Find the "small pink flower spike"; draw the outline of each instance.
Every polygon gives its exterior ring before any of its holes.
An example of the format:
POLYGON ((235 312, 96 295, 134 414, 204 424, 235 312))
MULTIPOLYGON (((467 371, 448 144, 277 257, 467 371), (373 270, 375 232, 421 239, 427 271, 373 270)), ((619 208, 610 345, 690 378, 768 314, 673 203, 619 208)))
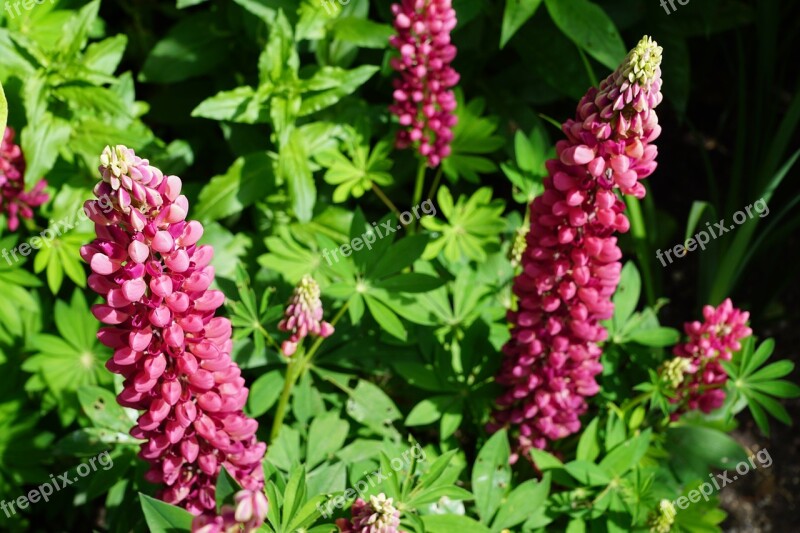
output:
POLYGON ((342 518, 335 521, 341 533, 406 533, 400 530, 400 512, 394 507, 392 498, 386 498, 385 494, 382 493, 376 496, 371 496, 368 502, 360 498, 355 501, 351 508, 351 519, 342 518))
POLYGON ((455 95, 451 89, 459 82, 459 75, 450 65, 456 55, 456 48, 451 42, 450 33, 457 23, 456 13, 451 4, 451 0, 405 0, 392 5, 396 35, 390 38, 390 43, 401 55, 391 60, 391 67, 401 75, 394 80, 393 104, 389 110, 397 116, 401 128, 397 134, 396 144, 399 149, 414 146, 430 167, 437 167, 451 152, 450 144, 453 138, 452 129, 458 120, 453 113, 456 107, 455 95))
POLYGON ((624 213, 625 205, 614 192, 642 197, 646 190, 640 182, 655 170, 657 149, 651 142, 661 133, 654 108, 662 101, 660 66, 662 49, 647 36, 629 53, 621 66, 596 88, 591 88, 578 105, 576 116, 561 126, 566 138, 556 143, 557 157, 547 162, 548 177, 544 179, 545 191, 530 205, 531 225, 521 259, 522 273, 515 278, 513 289, 518 301, 518 309, 507 314, 513 326, 511 340, 503 347, 504 359, 496 381, 505 388, 488 430, 510 427, 516 440, 514 461, 533 447, 541 448, 580 430, 580 417, 587 409, 586 398, 600 391, 595 378, 601 371, 599 343, 608 335, 600 322, 614 315, 611 298, 619 282, 622 256, 614 232, 626 232, 630 225, 624 213))
POLYGON ((18 229, 20 216, 26 219, 31 219, 34 213, 33 209, 43 204, 50 198, 44 190, 48 183, 43 179, 38 181, 36 185, 29 191, 25 191, 24 175, 26 166, 24 156, 20 146, 13 143, 15 132, 11 127, 7 127, 0 142, 0 212, 7 216, 9 230, 13 232, 18 229))
POLYGON ((333 326, 327 322, 323 321, 323 311, 319 287, 316 281, 309 275, 305 275, 295 288, 289 303, 284 313, 284 317, 278 324, 279 330, 291 333, 291 337, 282 343, 282 351, 287 356, 292 356, 296 351, 298 345, 306 336, 311 335, 326 338, 334 332, 333 326))
POLYGON ((741 340, 752 335, 752 331, 747 325, 750 313, 734 308, 730 299, 726 299, 716 308, 706 305, 703 310, 704 322, 695 321, 686 323, 684 329, 688 337, 686 342, 675 346, 673 352, 677 359, 683 360, 686 371, 681 382, 676 389, 676 396, 672 402, 679 404, 679 408, 673 415, 673 419, 677 419, 684 412, 698 409, 705 413, 709 413, 723 405, 725 398, 724 386, 728 376, 721 364, 722 361, 730 361, 733 353, 741 350, 741 340))
MULTIPOLYGON (((180 195, 181 179, 165 175, 125 146, 106 147, 101 157, 101 182, 94 188, 98 200, 89 200, 84 208, 95 223, 97 239, 82 248, 80 253, 93 269, 87 284, 107 301, 92 308, 94 315, 107 325, 97 333, 101 342, 115 351, 106 368, 125 377, 123 390, 118 396, 119 405, 143 411, 130 435, 144 440, 138 455, 151 464, 145 479, 163 486, 158 495, 164 501, 184 507, 195 515, 203 515, 202 523, 213 529, 217 521, 215 510, 215 482, 223 465, 245 490, 261 493, 263 486, 262 460, 267 446, 256 437, 258 423, 242 412, 249 393, 239 368, 231 359, 231 322, 226 318, 214 316, 224 301, 223 293, 209 288, 214 279, 214 269, 209 264, 214 252, 210 246, 197 244, 204 229, 199 222, 185 220, 189 205, 185 196, 180 195)), ((264 503, 259 500, 250 522, 257 521, 264 503)))

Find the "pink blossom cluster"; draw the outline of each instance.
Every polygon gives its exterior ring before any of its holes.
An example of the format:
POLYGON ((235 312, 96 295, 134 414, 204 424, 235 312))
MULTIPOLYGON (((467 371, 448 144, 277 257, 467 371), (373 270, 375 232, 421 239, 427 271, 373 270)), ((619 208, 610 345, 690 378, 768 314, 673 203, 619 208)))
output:
POLYGON ((282 343, 281 349, 286 356, 293 355, 302 339, 311 334, 319 337, 326 338, 334 332, 333 326, 327 322, 323 321, 323 309, 320 297, 320 290, 318 284, 310 275, 305 275, 294 289, 290 302, 284 312, 284 317, 278 324, 278 330, 292 333, 290 337, 282 343))
POLYGON ((210 246, 197 244, 204 230, 198 221, 187 221, 188 201, 181 193, 182 181, 176 176, 167 176, 125 146, 107 147, 101 157, 102 180, 93 191, 98 198, 108 197, 114 207, 106 213, 97 208, 97 200, 87 201, 85 209, 95 223, 97 239, 81 249, 82 258, 92 266, 87 284, 107 301, 91 308, 96 318, 109 326, 99 329, 98 340, 115 351, 106 365, 109 370, 124 376, 124 388, 118 396, 119 405, 143 411, 130 435, 144 440, 139 455, 151 464, 145 479, 163 486, 158 496, 168 503, 180 505, 194 514, 215 514, 215 482, 223 465, 246 490, 261 491, 263 487, 262 459, 267 446, 256 438, 257 422, 242 413, 249 393, 239 368, 231 359, 231 322, 214 314, 226 299, 221 291, 208 289, 216 276, 210 262, 214 252, 210 246))
POLYGON ((661 48, 646 36, 628 55, 622 65, 596 88, 592 87, 579 103, 575 119, 567 120, 562 128, 567 138, 556 143, 557 159, 547 161, 548 176, 544 180, 545 192, 530 205, 531 224, 521 261, 522 271, 514 281, 513 289, 518 301, 518 310, 508 312, 512 337, 503 349, 504 359, 496 381, 505 387, 488 430, 512 426, 518 453, 526 454, 531 447, 544 448, 548 441, 560 439, 580 430, 580 417, 587 409, 586 399, 599 391, 595 376, 602 371, 599 344, 608 336, 600 321, 613 316, 612 296, 619 282, 622 256, 614 233, 629 230, 624 204, 615 194, 615 190, 641 198, 646 192, 640 181, 655 171, 657 148, 652 142, 661 132, 654 109, 662 100, 660 72, 661 48))
POLYGON ((224 505, 219 516, 202 514, 195 517, 192 522, 192 533, 249 533, 255 531, 264 523, 268 510, 268 500, 261 490, 252 491, 244 489, 234 495, 235 507, 224 505))
POLYGON ((369 502, 360 498, 355 501, 351 507, 351 519, 342 518, 335 521, 341 533, 406 533, 400 530, 400 513, 393 504, 393 499, 387 497, 382 493, 376 496, 371 496, 369 502))
POLYGON ((682 412, 699 409, 706 414, 721 407, 725 399, 724 385, 728 377, 720 361, 729 361, 734 353, 741 350, 741 340, 752 335, 752 331, 747 325, 750 313, 734 308, 730 299, 726 299, 717 307, 706 305, 703 309, 704 322, 695 321, 686 323, 683 327, 688 338, 686 342, 675 346, 673 353, 677 357, 689 360, 682 382, 677 389, 677 394, 673 401, 680 405, 673 418, 677 418, 682 412))
POLYGON ((391 67, 401 75, 394 80, 394 102, 389 110, 397 116, 402 129, 397 133, 396 144, 399 149, 415 146, 421 156, 426 157, 429 167, 437 167, 451 152, 450 144, 453 138, 452 129, 458 120, 453 113, 456 107, 455 95, 450 89, 458 83, 459 75, 450 65, 457 53, 456 47, 451 43, 450 31, 457 25, 456 14, 449 0, 404 0, 391 6, 395 17, 394 24, 397 34, 390 38, 390 44, 399 51, 400 57, 391 59, 391 67))
POLYGON ((14 143, 15 132, 11 127, 7 127, 0 142, 0 213, 7 214, 9 230, 16 231, 19 226, 19 216, 28 219, 33 218, 33 209, 43 204, 49 199, 49 195, 43 190, 48 185, 44 179, 38 181, 34 188, 29 191, 25 191, 24 175, 26 166, 24 156, 20 146, 14 143))

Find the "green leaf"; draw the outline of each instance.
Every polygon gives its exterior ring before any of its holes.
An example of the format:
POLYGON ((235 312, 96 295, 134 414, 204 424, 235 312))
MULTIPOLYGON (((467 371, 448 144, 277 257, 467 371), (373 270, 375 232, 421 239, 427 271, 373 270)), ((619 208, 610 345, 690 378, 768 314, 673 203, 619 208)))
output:
POLYGON ((599 417, 596 417, 588 424, 581 434, 576 453, 576 458, 580 460, 584 460, 592 462, 597 458, 600 452, 600 448, 598 440, 598 435, 599 417))
POLYGON ((511 469, 509 463, 510 451, 508 437, 504 429, 494 434, 484 445, 479 452, 475 461, 472 474, 472 490, 476 500, 476 507, 482 523, 488 524, 500 505, 503 499, 510 489, 511 475, 511 469))
POLYGON ((632 341, 646 346, 657 347, 664 347, 676 345, 680 338, 680 332, 676 329, 665 327, 657 327, 648 329, 638 329, 629 334, 628 339, 632 341))
POLYGON ((327 66, 322 67, 309 79, 303 81, 301 86, 305 92, 303 96, 299 111, 299 116, 305 116, 335 104, 344 97, 354 92, 378 71, 379 67, 371 65, 362 65, 354 69, 348 70, 339 67, 327 66))
POLYGON ((284 493, 281 524, 283 529, 286 530, 289 524, 305 501, 307 492, 305 470, 303 466, 298 466, 292 471, 284 493))
POLYGON ((391 423, 402 418, 402 415, 392 399, 381 389, 377 385, 360 379, 354 390, 348 391, 349 399, 346 405, 347 414, 360 423, 381 434, 386 434, 391 427, 391 423))
POLYGON ((280 395, 284 381, 282 373, 278 370, 275 370, 262 375, 252 383, 248 400, 248 411, 250 416, 255 417, 259 417, 268 411, 277 400, 280 395))
POLYGON ((71 130, 70 124, 61 118, 57 118, 48 112, 46 112, 33 123, 29 122, 27 126, 21 131, 22 147, 26 159, 25 182, 26 186, 33 186, 51 170, 59 155, 59 151, 67 142, 70 136, 71 130))
POLYGON ((370 279, 379 279, 385 276, 399 272, 412 265, 415 261, 421 257, 430 239, 428 235, 423 234, 421 235, 413 235, 402 239, 393 244, 391 248, 378 259, 378 261, 365 270, 367 275, 370 279))
POLYGON ((522 25, 534 15, 542 0, 506 0, 501 31, 500 48, 502 49, 522 25))
POLYGON ((210 12, 200 12, 181 19, 151 50, 142 68, 139 79, 144 82, 168 84, 178 82, 212 72, 229 58, 229 42, 220 27, 218 15, 210 12))
POLYGON ((619 332, 635 310, 639 300, 641 291, 641 278, 638 270, 633 262, 629 261, 624 266, 621 272, 619 285, 613 297, 614 309, 614 314, 612 320, 612 327, 614 332, 619 332))
POLYGON ((446 282, 442 278, 431 276, 426 274, 410 273, 397 275, 381 281, 375 282, 373 286, 392 292, 422 293, 431 291, 442 286, 446 282))
POLYGON ((123 433, 127 433, 130 429, 133 421, 117 403, 115 396, 109 390, 94 386, 85 386, 78 390, 78 397, 84 412, 92 421, 97 428, 102 428, 123 433))
POLYGON ((232 503, 233 495, 241 489, 240 485, 223 465, 219 472, 216 485, 215 494, 217 512, 219 512, 224 504, 228 503, 232 503))
POLYGON ((349 425, 346 421, 341 419, 336 412, 331 411, 314 418, 310 425, 308 439, 307 466, 310 469, 327 459, 333 457, 335 453, 341 449, 346 439, 349 429, 349 425))
POLYGON ((153 498, 144 494, 139 493, 142 510, 144 514, 147 525, 151 533, 177 533, 190 530, 193 517, 193 515, 184 509, 153 498))
POLYGON ((448 406, 454 402, 454 397, 449 395, 437 396, 425 399, 418 403, 411 411, 407 417, 405 422, 406 426, 416 426, 427 425, 439 420, 448 406))
POLYGON ((290 135, 288 141, 280 149, 278 164, 278 175, 288 186, 292 207, 296 217, 302 222, 309 222, 312 218, 317 192, 311 169, 307 152, 302 140, 302 135, 295 129, 290 135))
POLYGON ((513 490, 502 504, 492 525, 494 531, 510 528, 524 522, 532 514, 546 503, 550 488, 550 476, 546 473, 541 481, 533 480, 525 481, 513 490))
POLYGON ((650 442, 651 430, 648 429, 638 435, 622 443, 608 453, 598 465, 615 477, 620 477, 633 467, 640 461, 647 451, 650 442))
POLYGON ((468 491, 456 486, 439 486, 421 492, 409 501, 408 505, 412 507, 420 507, 429 504, 438 502, 443 496, 452 501, 466 501, 474 499, 473 495, 468 491))
POLYGON ((464 533, 490 533, 491 530, 471 518, 461 515, 447 514, 445 515, 426 515, 422 516, 422 521, 425 527, 426 533, 451 533, 455 532, 464 533))
POLYGON ((407 337, 407 332, 401 320, 392 310, 379 300, 369 294, 365 294, 364 299, 371 315, 377 321, 381 328, 391 335, 401 340, 405 341, 407 337))
POLYGON ((387 47, 389 39, 394 32, 391 26, 374 22, 366 19, 355 17, 342 17, 335 20, 332 27, 334 38, 350 43, 360 47, 382 49, 387 47))
POLYGON ((569 474, 581 483, 590 486, 604 486, 611 482, 611 478, 607 471, 596 464, 585 460, 574 460, 564 465, 564 467, 569 474))
POLYGON ((553 21, 564 34, 590 55, 611 70, 615 70, 622 61, 626 54, 625 46, 621 37, 613 22, 601 7, 587 0, 544 0, 553 21))
POLYGON ((250 87, 244 86, 228 91, 222 91, 213 96, 202 101, 190 114, 194 117, 200 117, 222 121, 228 121, 251 124, 264 123, 269 121, 268 107, 262 104, 262 100, 268 96, 266 90, 260 95, 250 87))
POLYGON ((238 213, 250 205, 264 198, 275 186, 272 162, 266 152, 258 152, 236 159, 226 173, 212 178, 203 188, 200 192, 197 206, 193 215, 203 222, 218 220, 238 213))

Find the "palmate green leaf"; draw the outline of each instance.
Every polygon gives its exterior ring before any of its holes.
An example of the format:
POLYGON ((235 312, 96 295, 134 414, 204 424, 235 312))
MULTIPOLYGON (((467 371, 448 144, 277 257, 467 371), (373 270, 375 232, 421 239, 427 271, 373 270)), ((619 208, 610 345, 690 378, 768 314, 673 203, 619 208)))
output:
POLYGON ((447 217, 447 223, 431 216, 422 218, 421 223, 425 228, 435 233, 435 238, 428 246, 422 258, 430 260, 442 253, 449 262, 456 263, 466 259, 482 262, 486 259, 489 246, 499 244, 499 234, 505 226, 502 216, 504 202, 498 199, 491 200, 492 192, 490 188, 484 187, 475 192, 468 200, 466 196, 460 196, 455 206, 449 188, 443 186, 438 191, 437 198, 442 214, 447 217))
POLYGON ((522 25, 534 15, 542 1, 543 0, 506 0, 503 18, 500 41, 501 50, 522 25))
POLYGON ((511 480, 511 468, 509 464, 510 450, 507 433, 504 429, 494 434, 483 446, 479 452, 473 467, 472 478, 472 488, 478 513, 482 523, 488 524, 500 505, 503 499, 509 493, 511 480))
POLYGON ((430 424, 440 419, 446 409, 455 402, 455 397, 450 395, 443 395, 424 399, 413 408, 406 418, 405 423, 406 426, 418 426, 430 424))
POLYGON ((442 161, 442 170, 449 179, 454 182, 461 178, 476 184, 480 181, 478 174, 495 172, 497 168, 495 164, 482 154, 489 154, 499 149, 504 143, 503 138, 495 134, 500 120, 496 117, 482 117, 485 107, 485 101, 479 98, 471 100, 469 104, 465 104, 463 93, 459 90, 455 90, 457 105, 455 113, 458 118, 458 122, 452 131, 454 136, 451 146, 451 154, 442 161))
POLYGON ((611 70, 615 70, 625 56, 626 52, 625 46, 615 25, 602 8, 588 0, 544 0, 552 19, 562 32, 586 52, 611 70))
POLYGON ((613 296, 614 310, 614 314, 611 321, 610 335, 620 332, 635 310, 640 298, 641 290, 641 277, 635 265, 631 260, 624 265, 621 273, 619 286, 613 296))
POLYGON ((142 509, 148 528, 151 533, 175 533, 178 531, 187 531, 191 529, 193 515, 184 509, 161 501, 141 493, 139 495, 142 509))
POLYGON ((372 150, 367 146, 351 142, 357 140, 351 132, 347 137, 351 141, 346 148, 347 155, 337 150, 329 150, 315 154, 315 159, 318 163, 327 169, 324 178, 327 183, 337 186, 333 194, 333 201, 339 203, 346 201, 349 197, 360 198, 366 192, 372 189, 373 183, 384 186, 393 184, 393 178, 389 172, 393 164, 392 160, 388 157, 391 151, 391 144, 385 141, 379 142, 372 150))
POLYGON ((773 339, 767 339, 756 348, 755 341, 752 337, 743 342, 742 350, 735 354, 732 361, 722 363, 729 377, 725 385, 732 399, 729 403, 734 414, 746 404, 763 434, 769 437, 770 431, 767 413, 787 425, 791 425, 792 421, 786 410, 776 399, 800 397, 800 387, 789 381, 780 379, 790 374, 794 368, 794 362, 783 360, 767 364, 775 345, 773 339))
POLYGON ((645 454, 649 446, 651 435, 651 430, 647 429, 634 437, 622 443, 610 451, 600 462, 599 466, 615 477, 620 477, 637 464, 645 454))

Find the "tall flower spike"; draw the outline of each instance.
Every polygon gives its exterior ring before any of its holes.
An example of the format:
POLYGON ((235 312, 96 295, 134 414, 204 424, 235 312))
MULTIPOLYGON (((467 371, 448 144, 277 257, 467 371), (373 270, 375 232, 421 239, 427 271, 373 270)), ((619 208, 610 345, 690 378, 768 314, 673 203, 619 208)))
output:
POLYGON ((400 520, 400 512, 394 507, 392 498, 386 498, 385 494, 381 493, 376 496, 370 496, 369 503, 360 498, 354 502, 351 508, 351 521, 343 518, 337 520, 337 525, 341 533, 406 533, 399 530, 400 520))
POLYGON ((452 7, 451 0, 404 0, 392 5, 396 35, 390 38, 390 44, 399 51, 400 57, 392 59, 390 66, 401 75, 394 80, 394 102, 390 109, 398 118, 401 128, 398 133, 396 143, 398 148, 415 147, 421 156, 426 158, 430 167, 436 167, 451 153, 452 129, 458 121, 453 112, 456 107, 455 95, 451 89, 458 83, 459 75, 450 65, 456 55, 456 48, 451 42, 450 33, 457 23, 455 11, 452 7))
POLYGON ((267 448, 255 435, 259 423, 242 413, 249 394, 239 368, 231 359, 231 321, 214 315, 224 301, 223 293, 209 288, 214 279, 214 268, 209 265, 214 252, 210 246, 197 244, 204 230, 198 221, 187 221, 188 201, 181 193, 182 181, 176 176, 164 176, 161 171, 123 145, 104 150, 99 169, 103 179, 93 191, 100 200, 87 200, 85 211, 95 223, 97 239, 80 250, 93 272, 88 279, 89 286, 107 300, 91 309, 96 318, 109 326, 99 329, 98 340, 115 351, 106 368, 125 377, 118 401, 122 406, 143 411, 130 435, 144 440, 139 455, 151 464, 145 479, 163 486, 158 497, 169 503, 179 505, 196 515, 215 516, 215 482, 223 465, 246 490, 261 492, 264 486, 261 462, 267 448), (98 207, 112 205, 106 214, 98 207))
POLYGON ((531 227, 521 259, 522 273, 514 279, 513 289, 518 301, 518 309, 507 314, 513 326, 511 340, 503 347, 504 359, 496 381, 505 388, 488 429, 493 431, 508 426, 517 440, 512 462, 532 447, 543 448, 550 441, 560 439, 580 430, 580 417, 587 409, 586 397, 597 394, 599 387, 594 377, 601 371, 599 343, 608 335, 600 323, 614 314, 611 298, 619 282, 622 255, 613 233, 630 229, 623 201, 617 198, 615 190, 641 198, 646 192, 640 181, 655 171, 657 149, 651 143, 661 132, 654 109, 662 101, 660 72, 661 48, 647 36, 627 55, 618 69, 581 99, 574 119, 567 120, 561 128, 567 138, 556 143, 557 158, 547 162, 548 177, 544 180, 545 192, 530 205, 531 227))
POLYGON ((7 214, 9 231, 16 231, 19 226, 19 216, 28 219, 33 218, 33 208, 43 205, 50 197, 44 190, 48 183, 43 179, 38 181, 34 188, 29 191, 25 191, 24 175, 26 166, 24 156, 20 146, 13 143, 15 132, 11 127, 7 127, 0 142, 0 213, 7 214))
POLYGON ((683 378, 676 388, 676 396, 673 401, 679 405, 673 416, 676 420, 682 412, 699 409, 706 414, 721 407, 725 399, 724 386, 728 376, 721 364, 722 361, 729 361, 734 353, 741 349, 741 340, 752 335, 752 331, 747 325, 750 313, 734 308, 730 299, 726 299, 716 308, 707 305, 703 308, 704 322, 695 321, 685 324, 684 329, 688 337, 687 342, 678 345, 672 350, 677 360, 683 361, 687 369, 683 378))
POLYGON ((326 338, 334 332, 333 326, 327 322, 323 321, 323 310, 320 298, 320 290, 316 281, 309 275, 305 275, 295 288, 289 303, 284 313, 284 317, 278 324, 279 330, 292 333, 289 339, 282 343, 282 351, 287 357, 294 354, 300 341, 308 335, 312 335, 326 338))

